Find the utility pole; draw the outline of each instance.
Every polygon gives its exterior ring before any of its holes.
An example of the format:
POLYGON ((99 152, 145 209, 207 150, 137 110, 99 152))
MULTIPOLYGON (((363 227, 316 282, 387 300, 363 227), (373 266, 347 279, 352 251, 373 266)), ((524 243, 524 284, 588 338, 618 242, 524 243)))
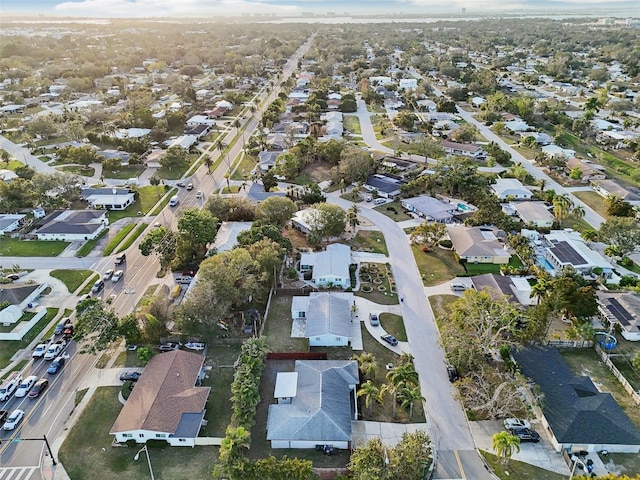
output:
POLYGON ((49 454, 52 460, 52 463, 54 466, 58 464, 57 463, 54 457, 47 438, 46 439, 46 434, 45 436, 44 433, 42 438, 16 438, 10 441, 13 441, 11 442, 33 441, 44 441, 47 448, 49 454))

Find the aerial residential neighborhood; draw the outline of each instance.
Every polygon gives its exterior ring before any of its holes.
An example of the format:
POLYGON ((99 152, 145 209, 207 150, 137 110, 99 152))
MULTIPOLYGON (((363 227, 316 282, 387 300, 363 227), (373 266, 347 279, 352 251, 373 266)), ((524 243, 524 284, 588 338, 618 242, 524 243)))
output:
POLYGON ((171 2, 132 14, 122 10, 86 12, 84 1, 31 8, 10 0, 0 37, 0 479, 168 478, 173 479, 487 479, 640 478, 640 190, 640 12, 597 2, 592 10, 565 16, 534 10, 493 17, 463 6, 444 14, 412 3, 390 2, 403 13, 381 14, 379 4, 365 12, 333 12, 323 4, 269 5, 259 12, 251 1, 220 14, 219 6, 180 10, 171 2))

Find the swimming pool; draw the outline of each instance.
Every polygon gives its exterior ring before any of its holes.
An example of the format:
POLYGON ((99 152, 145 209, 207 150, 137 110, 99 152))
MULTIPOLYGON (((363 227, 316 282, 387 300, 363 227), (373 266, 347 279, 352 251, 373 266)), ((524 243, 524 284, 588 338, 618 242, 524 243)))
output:
POLYGON ((459 209, 465 211, 470 210, 470 207, 464 204, 460 203, 458 203, 457 206, 459 209))
POLYGON ((537 256, 538 263, 540 266, 544 268, 552 274, 555 270, 553 266, 544 256, 540 255, 537 256))

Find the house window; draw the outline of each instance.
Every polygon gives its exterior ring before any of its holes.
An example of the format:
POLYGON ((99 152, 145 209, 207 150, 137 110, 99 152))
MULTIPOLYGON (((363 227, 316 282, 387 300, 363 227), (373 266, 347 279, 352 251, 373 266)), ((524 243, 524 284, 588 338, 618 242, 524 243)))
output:
POLYGON ((122 434, 123 438, 132 438, 133 436, 133 434, 123 434, 123 436, 122 434))
POLYGON ((336 341, 341 341, 341 337, 336 337, 336 341))
POLYGON ((140 438, 144 438, 144 434, 139 434, 139 436, 140 438))
POLYGON ((156 434, 155 437, 158 438, 166 438, 166 434, 156 434))
POLYGON ((306 316, 306 312, 302 311, 303 312, 299 312, 298 317, 299 318, 305 318, 306 316))
POLYGON ((181 438, 177 441, 182 442, 186 442, 186 439, 181 438))
POLYGON ((321 339, 321 337, 316 337, 315 339, 316 341, 320 341, 321 339))

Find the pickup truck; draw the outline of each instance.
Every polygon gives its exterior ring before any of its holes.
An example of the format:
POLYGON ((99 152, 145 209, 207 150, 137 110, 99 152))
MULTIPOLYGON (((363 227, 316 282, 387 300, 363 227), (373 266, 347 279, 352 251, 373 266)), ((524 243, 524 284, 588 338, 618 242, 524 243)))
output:
POLYGON ((50 346, 44 356, 44 360, 52 360, 56 358, 61 353, 64 348, 66 344, 66 340, 58 340, 50 346))
POLYGON ((32 356, 34 358, 42 358, 45 354, 47 350, 47 344, 43 343, 37 345, 33 351, 32 356))

